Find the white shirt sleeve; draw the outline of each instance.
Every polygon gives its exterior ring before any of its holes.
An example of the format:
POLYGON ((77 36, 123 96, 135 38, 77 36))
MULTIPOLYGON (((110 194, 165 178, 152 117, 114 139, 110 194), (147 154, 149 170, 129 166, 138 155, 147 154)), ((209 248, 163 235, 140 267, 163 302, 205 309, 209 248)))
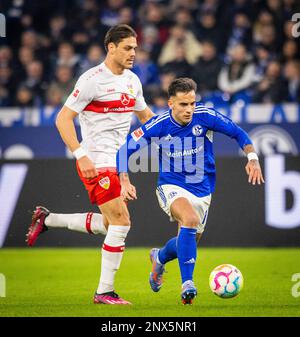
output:
POLYGON ((85 78, 80 77, 76 84, 75 85, 74 89, 70 95, 69 96, 65 103, 66 106, 72 110, 78 113, 81 113, 88 104, 94 99, 95 95, 95 84, 93 80, 85 78))
POLYGON ((133 109, 135 111, 142 111, 146 109, 147 105, 144 98, 143 93, 142 85, 139 79, 137 77, 138 90, 137 92, 135 105, 133 109))

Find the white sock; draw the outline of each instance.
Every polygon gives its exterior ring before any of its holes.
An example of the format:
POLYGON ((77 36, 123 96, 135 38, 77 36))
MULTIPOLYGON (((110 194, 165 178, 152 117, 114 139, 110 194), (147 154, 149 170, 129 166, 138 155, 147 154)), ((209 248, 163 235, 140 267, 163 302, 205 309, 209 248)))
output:
POLYGON ((114 291, 114 280, 116 272, 119 269, 123 255, 123 252, 125 248, 125 240, 128 232, 131 226, 119 226, 109 225, 108 231, 102 247, 102 253, 101 272, 99 285, 97 291, 98 294, 114 291))
POLYGON ((96 234, 101 234, 106 235, 107 231, 103 223, 103 218, 102 214, 89 212, 89 213, 62 214, 51 213, 47 216, 45 220, 45 224, 47 227, 60 228, 68 228, 68 229, 85 233, 96 234))

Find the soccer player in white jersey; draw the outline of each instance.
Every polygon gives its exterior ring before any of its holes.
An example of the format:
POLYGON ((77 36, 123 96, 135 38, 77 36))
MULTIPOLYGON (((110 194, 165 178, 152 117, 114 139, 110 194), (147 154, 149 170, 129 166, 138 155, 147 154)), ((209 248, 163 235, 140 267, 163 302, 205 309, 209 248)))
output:
POLYGON ((245 167, 249 183, 260 184, 264 182, 259 162, 251 141, 247 133, 228 118, 215 110, 206 108, 202 103, 196 103, 196 84, 191 78, 178 78, 171 83, 168 90, 170 110, 159 116, 154 117, 128 136, 126 142, 117 153, 117 167, 122 179, 122 192, 127 200, 136 198, 128 176, 128 159, 134 152, 154 141, 159 151, 159 173, 157 195, 161 208, 169 215, 171 220, 177 220, 179 227, 178 236, 170 239, 162 249, 155 248, 151 250, 150 257, 152 264, 152 269, 149 280, 152 290, 156 292, 161 289, 165 263, 178 258, 181 275, 182 287, 181 297, 183 304, 191 304, 197 293, 193 280, 193 275, 197 252, 196 242, 200 239, 205 227, 212 194, 215 188, 215 161, 213 151, 213 132, 219 132, 235 139, 248 158, 248 162, 245 167))
POLYGON ((63 140, 76 159, 78 173, 88 192, 91 203, 98 205, 101 213, 55 214, 41 206, 36 207, 27 236, 27 242, 29 246, 33 245, 40 234, 44 232, 49 228, 58 227, 89 233, 106 235, 102 248, 101 274, 98 288, 94 296, 94 303, 107 304, 130 304, 115 293, 114 285, 115 273, 119 269, 125 246, 125 240, 130 227, 130 218, 126 203, 121 195, 121 186, 116 170, 116 153, 125 140, 130 128, 133 112, 143 124, 154 115, 144 101, 141 82, 131 70, 135 57, 135 51, 137 47, 136 33, 132 28, 126 25, 118 25, 113 27, 107 32, 104 43, 107 55, 103 63, 85 72, 78 80, 73 91, 68 98, 57 117, 56 125, 63 140), (79 116, 82 138, 81 145, 77 138, 74 125, 74 119, 79 116))

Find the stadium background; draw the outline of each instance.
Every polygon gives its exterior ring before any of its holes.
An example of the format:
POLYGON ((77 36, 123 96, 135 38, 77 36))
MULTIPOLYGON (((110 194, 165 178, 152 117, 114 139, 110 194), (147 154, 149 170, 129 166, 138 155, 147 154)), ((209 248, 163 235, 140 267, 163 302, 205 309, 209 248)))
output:
MULTIPOLYGON (((299 1, 287 0, 248 1, 244 0, 226 1, 218 0, 160 1, 90 0, 6 1, 0 2, 0 11, 6 17, 6 36, 0 38, 0 246, 25 246, 25 232, 30 219, 30 211, 35 204, 42 204, 57 212, 84 212, 92 209, 74 169, 74 162, 62 142, 54 125, 55 117, 80 74, 103 60, 105 53, 103 49, 103 37, 110 26, 121 22, 129 24, 137 30, 139 43, 134 70, 142 81, 146 100, 154 112, 159 114, 166 109, 166 88, 172 79, 179 76, 191 76, 198 84, 198 98, 223 112, 249 132, 261 157, 267 184, 263 187, 249 187, 244 170, 245 161, 235 143, 215 134, 215 151, 217 159, 217 188, 213 201, 202 245, 215 246, 300 246, 300 82, 299 39, 292 17, 294 13, 300 13, 299 1)), ((133 227, 128 238, 128 246, 146 246, 159 245, 176 232, 176 228, 159 209, 154 190, 156 173, 137 173, 131 175, 139 194, 138 201, 130 205, 133 227)), ((37 246, 99 246, 99 238, 66 231, 51 231, 39 240, 37 246)), ((132 119, 132 130, 138 126, 138 120, 132 119)))

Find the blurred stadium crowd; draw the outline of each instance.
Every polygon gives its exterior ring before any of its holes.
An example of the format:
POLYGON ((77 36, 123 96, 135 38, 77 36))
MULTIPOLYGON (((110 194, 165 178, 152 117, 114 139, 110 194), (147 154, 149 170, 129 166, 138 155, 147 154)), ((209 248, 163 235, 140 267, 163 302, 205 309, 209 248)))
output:
POLYGON ((100 63, 104 58, 103 41, 106 31, 113 25, 120 23, 129 24, 137 31, 139 46, 133 71, 139 76, 143 84, 146 101, 158 113, 166 108, 166 90, 171 80, 179 76, 190 76, 198 83, 199 97, 206 101, 233 103, 241 98, 246 102, 259 103, 300 102, 300 83, 299 38, 294 37, 292 15, 300 11, 300 0, 237 0, 233 1, 219 0, 151 0, 137 1, 115 0, 100 1, 94 0, 46 0, 0 0, 0 12, 5 14, 7 25, 7 38, 0 38, 0 107, 20 106, 38 107, 42 105, 57 107, 63 104, 73 87, 78 76, 88 69, 100 63))

